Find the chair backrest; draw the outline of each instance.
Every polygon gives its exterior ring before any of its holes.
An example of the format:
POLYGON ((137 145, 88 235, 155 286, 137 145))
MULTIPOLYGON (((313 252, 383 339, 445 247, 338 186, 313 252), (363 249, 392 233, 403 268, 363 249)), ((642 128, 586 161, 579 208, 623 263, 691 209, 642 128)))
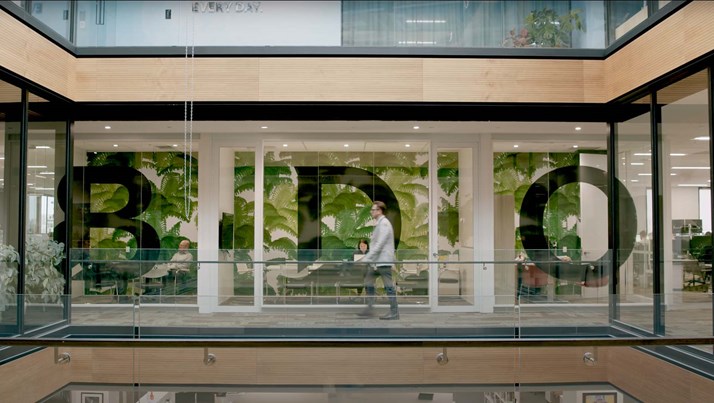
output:
POLYGON ((696 274, 701 274, 702 272, 702 267, 700 266, 698 261, 692 261, 685 261, 683 268, 683 269, 685 273, 696 274))

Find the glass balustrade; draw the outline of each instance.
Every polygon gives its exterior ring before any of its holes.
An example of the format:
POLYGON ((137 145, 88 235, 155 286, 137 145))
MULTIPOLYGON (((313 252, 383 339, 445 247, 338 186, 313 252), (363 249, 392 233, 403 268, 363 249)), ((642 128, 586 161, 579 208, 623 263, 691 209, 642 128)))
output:
MULTIPOLYGON (((639 334, 649 334, 657 300, 653 294, 639 293, 636 299, 611 292, 610 252, 593 253, 597 260, 578 259, 582 254, 572 249, 567 256, 547 250, 496 251, 492 254, 504 260, 402 260, 391 263, 399 320, 378 320, 392 310, 392 300, 385 289, 383 276, 376 276, 374 298, 369 296, 365 279, 377 262, 367 263, 352 250, 333 250, 312 261, 291 260, 288 256, 263 260, 249 260, 253 251, 186 251, 78 249, 71 252, 72 294, 50 303, 27 297, 31 323, 41 311, 58 321, 62 319, 62 305, 69 305, 72 326, 118 325, 151 328, 153 332, 172 334, 195 333, 197 328, 218 334, 243 334, 246 330, 272 334, 295 335, 305 331, 323 337, 335 329, 345 329, 345 335, 357 336, 408 331, 427 336, 449 334, 455 335, 512 337, 556 334, 573 337, 610 334, 613 322, 639 334), (374 309, 369 316, 360 316, 371 301, 374 309), (200 259, 205 255, 221 257, 209 260, 200 259), (179 261, 183 253, 191 257, 179 261)), ((695 337, 712 335, 711 263, 678 260, 665 263, 664 270, 673 280, 662 300, 667 336, 695 337)), ((622 268, 619 275, 629 279, 633 274, 622 268)))

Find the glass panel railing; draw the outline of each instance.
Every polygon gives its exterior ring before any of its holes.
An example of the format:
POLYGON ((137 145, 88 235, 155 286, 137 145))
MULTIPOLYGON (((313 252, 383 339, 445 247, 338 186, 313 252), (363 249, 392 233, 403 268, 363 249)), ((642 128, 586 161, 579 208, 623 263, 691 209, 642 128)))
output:
MULTIPOLYGON (((54 324, 62 322, 65 318, 65 312, 67 300, 66 295, 55 295, 46 293, 44 294, 26 294, 22 296, 24 299, 24 306, 22 311, 24 331, 29 331, 39 329, 54 324)), ((15 313, 19 311, 16 308, 15 313)))
POLYGON ((664 288, 665 292, 662 298, 655 298, 655 302, 663 304, 661 311, 664 319, 665 335, 675 337, 712 336, 714 329, 714 305, 712 301, 712 273, 711 252, 707 255, 703 254, 695 256, 686 255, 673 259, 666 260, 663 265, 664 288))
MULTIPOLYGON (((710 263, 676 259, 664 265, 664 279, 668 292, 659 297, 640 289, 636 299, 626 292, 611 295, 610 253, 578 250, 558 251, 491 251, 489 260, 447 260, 400 260, 396 262, 366 262, 351 250, 330 251, 323 256, 313 250, 314 261, 301 261, 288 258, 298 254, 290 252, 263 260, 253 260, 253 251, 224 251, 188 250, 189 259, 180 261, 181 251, 72 250, 71 324, 92 325, 95 313, 116 305, 123 319, 106 319, 109 324, 133 324, 141 328, 156 328, 155 332, 179 334, 186 329, 205 327, 232 335, 239 328, 263 332, 267 329, 279 329, 287 335, 317 329, 313 335, 323 336, 333 329, 348 329, 345 334, 360 335, 363 328, 416 329, 419 334, 432 335, 440 329, 472 335, 496 334, 500 337, 533 336, 555 334, 581 336, 610 334, 612 322, 631 328, 638 334, 660 334, 691 337, 712 335, 711 270, 710 263), (377 319, 394 311, 399 312, 399 320, 383 321, 377 319), (374 309, 364 319, 360 315, 370 304, 374 309), (651 324, 660 322, 662 328, 656 332, 651 324), (390 278, 394 288, 385 287, 390 278), (374 294, 370 293, 369 284, 374 284, 374 294), (383 263, 390 268, 374 268, 383 263)), ((43 322, 39 317, 62 318, 60 309, 48 308, 47 303, 32 300, 27 323, 43 322)), ((630 272, 624 264, 617 273, 621 292, 628 281, 630 272)))

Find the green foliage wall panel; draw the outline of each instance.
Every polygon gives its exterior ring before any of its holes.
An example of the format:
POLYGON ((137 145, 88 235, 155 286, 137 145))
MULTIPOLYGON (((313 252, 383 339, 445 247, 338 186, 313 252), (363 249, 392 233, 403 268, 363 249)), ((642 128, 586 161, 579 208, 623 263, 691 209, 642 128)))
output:
MULTIPOLYGON (((296 166, 341 166, 361 168, 374 173, 387 183, 396 195, 402 214, 402 236, 398 253, 426 256, 428 245, 428 153, 321 152, 267 152, 265 156, 264 235, 266 256, 297 258, 297 179, 296 166)), ((370 237, 373 225, 369 211, 371 204, 368 195, 349 185, 321 185, 320 203, 322 212, 321 223, 321 235, 323 239, 323 256, 330 258, 356 248, 359 239, 370 237)), ((237 205, 247 200, 236 200, 237 205)))

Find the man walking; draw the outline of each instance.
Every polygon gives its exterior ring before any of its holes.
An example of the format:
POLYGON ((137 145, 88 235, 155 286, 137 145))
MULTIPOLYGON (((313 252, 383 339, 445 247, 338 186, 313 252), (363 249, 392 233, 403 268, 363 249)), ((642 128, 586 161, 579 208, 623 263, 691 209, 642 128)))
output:
POLYGON ((381 276, 384 284, 385 290, 388 296, 390 305, 390 312, 379 318, 385 320, 395 320, 399 319, 398 307, 396 296, 396 291, 392 277, 392 269, 395 259, 394 233, 392 225, 385 216, 386 208, 385 203, 378 201, 374 201, 371 210, 371 217, 377 221, 370 242, 370 250, 360 262, 372 262, 372 266, 368 268, 365 280, 365 286, 367 293, 367 302, 368 306, 358 315, 364 317, 369 317, 374 316, 373 306, 375 299, 375 282, 377 275, 381 276))

